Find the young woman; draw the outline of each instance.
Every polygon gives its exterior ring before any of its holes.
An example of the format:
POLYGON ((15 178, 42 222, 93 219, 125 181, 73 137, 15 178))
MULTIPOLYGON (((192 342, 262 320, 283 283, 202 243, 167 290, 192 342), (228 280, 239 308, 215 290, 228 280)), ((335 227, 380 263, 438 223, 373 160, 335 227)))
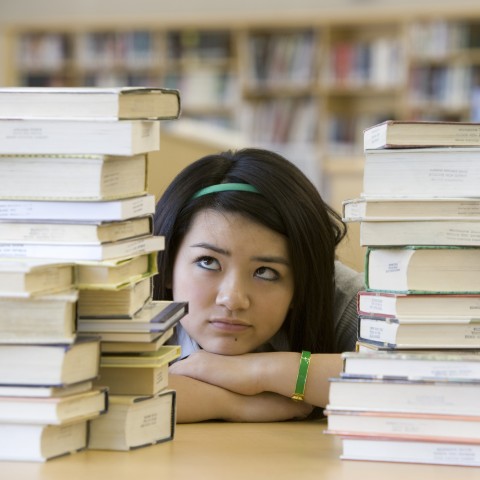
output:
POLYGON ((278 154, 260 149, 245 149, 207 156, 191 164, 176 177, 157 204, 155 219, 155 234, 165 236, 166 246, 158 259, 159 274, 155 277, 154 298, 189 301, 189 314, 183 318, 171 342, 182 346, 182 358, 170 367, 170 385, 177 390, 177 417, 179 422, 193 422, 214 419, 234 421, 275 421, 306 417, 316 407, 324 407, 328 400, 328 378, 338 375, 342 368, 340 352, 354 349, 356 338, 356 293, 363 288, 363 276, 335 260, 335 248, 347 232, 338 215, 326 205, 315 187, 296 167, 278 154))

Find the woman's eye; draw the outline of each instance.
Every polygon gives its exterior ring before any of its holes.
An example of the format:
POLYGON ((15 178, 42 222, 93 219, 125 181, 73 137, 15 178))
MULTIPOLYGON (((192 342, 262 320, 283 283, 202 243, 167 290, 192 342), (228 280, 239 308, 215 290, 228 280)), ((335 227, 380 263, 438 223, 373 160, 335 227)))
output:
POLYGON ((195 262, 199 267, 209 270, 216 270, 214 271, 220 270, 220 266, 218 261, 215 258, 207 256, 205 256, 197 259, 195 262))
POLYGON ((262 279, 271 281, 279 279, 279 273, 274 270, 270 268, 266 267, 261 267, 256 270, 255 275, 258 277, 262 279))

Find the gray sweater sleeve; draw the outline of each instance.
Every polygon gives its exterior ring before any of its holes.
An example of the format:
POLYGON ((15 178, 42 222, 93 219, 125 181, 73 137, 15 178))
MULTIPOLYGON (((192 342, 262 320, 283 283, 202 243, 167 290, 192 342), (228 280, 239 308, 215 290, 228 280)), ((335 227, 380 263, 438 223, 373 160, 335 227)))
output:
POLYGON ((357 314, 357 293, 365 288, 364 283, 364 275, 351 269, 340 262, 336 260, 335 265, 335 280, 336 284, 335 293, 335 324, 336 352, 351 351, 355 350, 355 345, 357 338, 357 327, 358 323, 357 314))

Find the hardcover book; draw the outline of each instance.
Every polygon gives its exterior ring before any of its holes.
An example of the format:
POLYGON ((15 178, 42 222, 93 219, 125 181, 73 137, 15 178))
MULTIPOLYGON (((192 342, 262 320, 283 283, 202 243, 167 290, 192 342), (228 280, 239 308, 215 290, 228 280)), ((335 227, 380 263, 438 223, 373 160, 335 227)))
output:
POLYGON ((153 396, 119 395, 111 395, 108 412, 90 422, 90 431, 88 449, 116 450, 124 451, 147 446, 162 442, 170 441, 174 438, 176 411, 176 396, 174 390, 165 390, 153 396))
POLYGON ((11 297, 0 297, 0 335, 1 343, 36 343, 40 344, 55 343, 74 343, 76 336, 77 302, 78 293, 75 289, 71 291, 44 295, 27 298, 11 297))
POLYGON ((106 388, 99 388, 85 392, 59 397, 12 397, 0 396, 0 423, 13 423, 57 425, 93 419, 106 412, 108 405, 108 392, 106 388))
POLYGON ((476 123, 460 122, 422 121, 398 121, 388 120, 379 124, 370 127, 364 130, 364 149, 392 148, 403 148, 448 146, 480 146, 480 124, 476 123))
POLYGON ((412 245, 404 247, 379 248, 367 247, 365 269, 365 283, 368 290, 383 291, 401 293, 469 293, 478 294, 480 290, 480 248, 472 247, 465 247, 419 246, 412 245))
POLYGON ((13 259, 0 258, 0 297, 27 297, 35 295, 43 295, 72 289, 74 285, 74 267, 73 263, 62 263, 51 260, 37 259, 23 259, 19 260, 13 259))
POLYGON ((177 90, 164 88, 134 87, 117 87, 111 88, 87 87, 8 87, 0 89, 0 102, 2 106, 0 118, 5 119, 76 119, 87 120, 95 118, 105 120, 124 119, 152 119, 157 120, 177 118, 180 114, 180 95, 177 90))
POLYGON ((132 239, 96 245, 82 244, 38 244, 16 243, 0 243, 0 256, 11 258, 48 258, 60 260, 68 260, 73 262, 111 260, 125 258, 130 258, 134 256, 163 250, 165 245, 163 236, 156 236, 149 235, 132 239))
MULTIPOLYGON (((120 221, 142 216, 155 214, 155 195, 146 194, 133 197, 114 200, 94 201, 46 201, 36 200, 32 201, 26 200, 0 200, 0 220, 19 220, 26 221, 45 220, 75 222, 105 222, 120 221)), ((146 182, 142 180, 142 190, 146 182)))
POLYGON ((160 122, 156 121, 130 120, 23 120, 5 120, 0 120, 0 141, 2 145, 2 153, 6 155, 31 154, 39 155, 66 154, 85 154, 134 155, 159 150, 160 146, 160 122))
POLYGON ((398 149, 391 150, 387 149, 371 150, 365 151, 365 160, 362 197, 413 197, 422 198, 440 197, 444 198, 473 197, 480 197, 480 145, 476 147, 462 148, 442 148, 398 149))
MULTIPOLYGON (((17 219, 26 220, 40 216, 41 220, 56 220, 73 220, 76 215, 85 215, 96 207, 84 203, 64 206, 59 203, 21 203, 13 201, 42 200, 72 200, 93 201, 132 197, 145 195, 147 188, 147 159, 145 154, 128 156, 104 155, 78 155, 75 150, 72 155, 0 155, 0 200, 0 215, 2 219, 17 219), (68 207, 72 207, 72 217, 68 217, 68 207)), ((91 218, 82 218, 85 220, 94 221, 96 214, 91 218)))
POLYGON ((72 345, 60 344, 0 344, 0 384, 15 386, 63 386, 93 379, 98 376, 100 357, 100 342, 98 337, 84 337, 76 339, 72 345))
POLYGON ((5 461, 28 461, 43 462, 53 458, 83 450, 87 447, 87 420, 64 425, 20 424, 0 424, 0 460, 5 461))

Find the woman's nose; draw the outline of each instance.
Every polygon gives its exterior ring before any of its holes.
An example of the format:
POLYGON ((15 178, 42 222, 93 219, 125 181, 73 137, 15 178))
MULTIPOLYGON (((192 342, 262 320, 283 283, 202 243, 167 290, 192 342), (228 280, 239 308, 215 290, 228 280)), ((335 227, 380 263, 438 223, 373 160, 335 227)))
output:
POLYGON ((245 285, 240 279, 233 276, 224 279, 219 288, 216 299, 216 304, 223 306, 232 311, 246 309, 250 304, 250 298, 245 285))

